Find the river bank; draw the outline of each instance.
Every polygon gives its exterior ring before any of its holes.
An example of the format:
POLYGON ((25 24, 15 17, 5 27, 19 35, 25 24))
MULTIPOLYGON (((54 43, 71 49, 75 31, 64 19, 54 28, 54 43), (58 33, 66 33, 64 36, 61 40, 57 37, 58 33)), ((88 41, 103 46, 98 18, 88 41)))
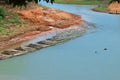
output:
MULTIPOLYGON (((75 38, 83 35, 87 30, 88 28, 84 25, 86 24, 79 24, 81 25, 77 25, 71 26, 67 28, 62 29, 58 29, 51 31, 50 30, 48 34, 48 31, 47 34, 43 34, 42 36, 44 36, 44 37, 53 33, 56 33, 53 37, 45 39, 46 40, 39 41, 34 43, 30 43, 24 46, 21 45, 20 47, 20 45, 16 47, 16 46, 13 48, 5 50, 0 53, 0 57, 1 61, 3 59, 5 59, 21 55, 29 53, 40 49, 55 45, 59 43, 62 43, 75 38)), ((37 36, 37 37, 41 37, 39 36, 41 35, 37 36)))
POLYGON ((98 7, 91 9, 96 12, 108 13, 109 13, 107 9, 107 8, 104 7, 104 9, 98 9, 101 7, 98 7))
POLYGON ((106 6, 100 6, 99 8, 99 6, 91 10, 93 10, 94 11, 107 13, 114 14, 120 14, 120 3, 116 1, 111 3, 106 6))
POLYGON ((65 4, 71 4, 84 5, 96 5, 97 7, 96 6, 93 10, 92 8, 93 11, 102 12, 109 12, 107 10, 107 6, 109 3, 109 1, 99 1, 91 0, 93 1, 87 0, 73 0, 75 1, 71 0, 67 1, 69 0, 56 0, 56 3, 62 4, 60 3, 65 4))
POLYGON ((96 1, 92 0, 94 1, 84 0, 73 0, 75 1, 71 0, 67 1, 69 0, 56 0, 56 3, 63 4, 71 4, 84 5, 94 5, 98 6, 94 8, 91 10, 98 12, 108 13, 115 14, 120 14, 120 3, 119 3, 116 1, 115 1, 111 3, 108 2, 110 1, 96 1))
MULTIPOLYGON (((84 20, 81 20, 81 17, 77 15, 60 10, 59 10, 52 8, 45 7, 37 5, 34 5, 34 7, 26 9, 21 9, 15 8, 17 9, 11 9, 13 8, 9 9, 9 10, 15 13, 19 14, 20 19, 27 22, 27 24, 23 25, 16 25, 19 27, 11 27, 7 29, 13 30, 13 28, 15 32, 12 34, 12 38, 11 35, 1 35, 0 38, 0 59, 3 59, 19 55, 24 54, 30 51, 29 50, 29 49, 24 51, 24 50, 20 48, 23 43, 33 39, 41 36, 45 36, 55 32, 57 33, 63 29, 63 30, 69 28, 70 26, 77 25, 82 25, 84 23, 84 20), (17 51, 13 50, 14 48, 15 49, 18 48, 18 51, 17 51), (9 49, 13 49, 12 50, 14 51, 9 51, 9 49), (21 52, 19 52, 19 49, 23 51, 21 52)), ((82 27, 84 26, 80 26, 82 27)), ((63 32, 65 32, 64 30, 63 32)), ((59 43, 58 41, 57 43, 59 43)), ((32 51, 34 51, 33 49, 32 51)))

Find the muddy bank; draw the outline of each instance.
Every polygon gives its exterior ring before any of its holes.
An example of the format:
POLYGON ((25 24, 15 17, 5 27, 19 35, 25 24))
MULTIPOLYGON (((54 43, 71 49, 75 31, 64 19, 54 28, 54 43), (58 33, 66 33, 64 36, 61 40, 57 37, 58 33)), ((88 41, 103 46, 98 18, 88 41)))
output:
MULTIPOLYGON (((37 43, 31 43, 27 45, 23 46, 18 46, 11 49, 7 49, 1 52, 0 53, 0 57, 1 61, 3 59, 11 58, 12 57, 21 55, 26 54, 32 52, 36 50, 40 50, 40 49, 55 45, 59 43, 62 43, 66 41, 70 40, 79 36, 81 36, 85 33, 88 28, 83 24, 79 25, 75 25, 64 29, 57 29, 57 31, 56 35, 51 38, 49 38, 45 40, 36 42, 37 43)), ((55 31, 54 29, 53 33, 55 31)), ((45 34, 44 36, 46 36, 45 34)))

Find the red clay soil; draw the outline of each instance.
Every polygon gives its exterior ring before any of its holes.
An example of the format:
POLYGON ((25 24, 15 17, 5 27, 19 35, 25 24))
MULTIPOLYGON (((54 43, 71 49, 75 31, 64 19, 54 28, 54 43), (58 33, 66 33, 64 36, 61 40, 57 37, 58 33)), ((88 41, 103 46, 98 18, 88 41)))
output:
POLYGON ((109 12, 111 13, 115 13, 120 14, 120 3, 116 2, 112 2, 114 3, 111 3, 108 7, 109 12))
POLYGON ((54 9, 48 8, 50 9, 44 10, 43 8, 39 7, 38 8, 29 10, 25 11, 27 10, 17 11, 17 12, 21 17, 22 19, 27 20, 32 23, 36 25, 42 25, 51 26, 59 28, 65 28, 70 26, 71 25, 78 24, 83 20, 80 20, 80 16, 75 15, 73 14, 67 13, 67 12, 54 9))
POLYGON ((17 10, 14 12, 18 13, 23 20, 27 20, 30 27, 34 28, 36 29, 30 30, 29 30, 19 35, 17 35, 14 37, 13 38, 1 41, 0 42, 0 51, 7 48, 11 47, 13 45, 17 45, 15 44, 21 43, 25 41, 27 41, 36 37, 51 33, 51 32, 56 31, 56 28, 66 28, 71 26, 72 25, 80 24, 84 21, 80 19, 81 17, 77 15, 72 14, 67 12, 58 10, 56 9, 48 8, 38 7, 34 9, 22 10, 17 10))

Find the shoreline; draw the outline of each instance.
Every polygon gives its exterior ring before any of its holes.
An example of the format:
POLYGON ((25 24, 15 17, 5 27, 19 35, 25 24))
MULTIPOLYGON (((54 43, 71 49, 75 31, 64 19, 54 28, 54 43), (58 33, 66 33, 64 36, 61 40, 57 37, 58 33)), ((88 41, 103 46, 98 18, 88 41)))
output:
MULTIPOLYGON (((17 56, 18 56, 30 53, 34 51, 39 50, 43 48, 49 47, 57 44, 62 43, 75 38, 81 36, 87 31, 87 27, 82 24, 78 25, 71 26, 67 28, 62 29, 58 29, 51 31, 51 33, 56 32, 58 33, 54 36, 50 38, 48 38, 44 40, 33 43, 30 43, 24 46, 20 46, 22 45, 13 48, 11 49, 7 49, 1 52, 0 53, 0 60, 1 60, 14 57, 17 56)), ((46 34, 49 35, 50 33, 48 32, 45 34, 41 36, 46 36, 46 34)))
POLYGON ((67 11, 64 11, 52 8, 44 8, 37 5, 34 7, 37 9, 20 10, 15 10, 15 12, 19 14, 22 20, 23 19, 29 22, 27 29, 28 28, 30 27, 31 30, 26 31, 21 34, 17 34, 16 36, 6 40, 1 41, 0 44, 0 60, 10 58, 12 57, 21 55, 29 53, 40 49, 55 45, 59 43, 63 43, 64 42, 75 38, 82 35, 84 33, 89 29, 85 24, 87 24, 83 19, 82 21, 81 16, 66 12, 67 11), (55 33, 51 38, 47 38, 43 40, 40 41, 38 38, 38 40, 35 44, 31 43, 26 44, 28 45, 23 46, 23 44, 29 42, 31 40, 35 41, 34 40, 35 38, 46 37, 46 36, 52 34, 50 33, 55 33))
POLYGON ((0 51, 10 47, 13 45, 15 45, 19 43, 20 44, 31 39, 35 38, 35 37, 43 35, 51 32, 57 29, 57 28, 59 29, 63 29, 68 27, 72 25, 80 24, 84 22, 85 21, 81 19, 81 16, 70 13, 60 10, 52 8, 46 8, 45 6, 45 8, 39 5, 33 5, 33 8, 32 8, 25 10, 24 9, 20 10, 15 9, 11 8, 13 9, 10 8, 11 11, 15 13, 19 14, 19 16, 22 20, 27 21, 27 24, 23 25, 20 24, 14 27, 15 26, 9 26, 11 27, 7 29, 11 31, 14 30, 13 33, 2 35, 0 35, 0 51))
POLYGON ((90 10, 97 12, 106 13, 111 14, 107 11, 104 11, 96 10, 96 8, 94 8, 90 10))

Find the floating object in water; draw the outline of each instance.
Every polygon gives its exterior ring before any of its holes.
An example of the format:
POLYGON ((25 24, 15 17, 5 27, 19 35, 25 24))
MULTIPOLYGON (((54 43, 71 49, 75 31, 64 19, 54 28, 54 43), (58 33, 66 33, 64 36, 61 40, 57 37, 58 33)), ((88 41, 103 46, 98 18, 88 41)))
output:
POLYGON ((104 50, 109 50, 106 48, 104 48, 104 50))
POLYGON ((95 54, 97 54, 97 51, 95 51, 95 54))

